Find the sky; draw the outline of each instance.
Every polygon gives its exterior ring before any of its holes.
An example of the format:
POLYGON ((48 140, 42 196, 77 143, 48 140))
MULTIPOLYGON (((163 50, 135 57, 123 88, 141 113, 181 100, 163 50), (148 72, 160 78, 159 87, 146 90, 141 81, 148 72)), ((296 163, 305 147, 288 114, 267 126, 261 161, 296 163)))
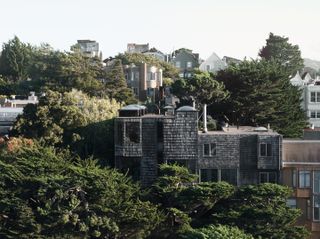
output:
POLYGON ((104 58, 126 51, 127 43, 147 43, 165 53, 184 47, 191 49, 203 59, 207 58, 215 51, 221 58, 226 55, 240 59, 247 58, 255 58, 271 32, 277 35, 289 37, 290 43, 299 45, 303 57, 320 60, 320 39, 319 20, 320 0, 196 0, 9 0, 0 0, 0 44, 7 42, 16 35, 22 41, 37 45, 48 42, 55 49, 68 51, 73 44, 80 39, 89 39, 98 41, 104 58))

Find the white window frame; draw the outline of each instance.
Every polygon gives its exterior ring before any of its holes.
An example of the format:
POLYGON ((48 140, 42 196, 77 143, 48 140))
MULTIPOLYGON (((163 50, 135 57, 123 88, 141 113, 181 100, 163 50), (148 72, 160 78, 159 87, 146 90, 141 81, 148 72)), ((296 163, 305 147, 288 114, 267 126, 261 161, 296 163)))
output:
POLYGON ((217 148, 216 143, 204 143, 202 147, 203 147, 203 156, 206 157, 215 156, 217 151, 217 148), (205 154, 205 145, 208 145, 208 150, 209 154, 205 154))

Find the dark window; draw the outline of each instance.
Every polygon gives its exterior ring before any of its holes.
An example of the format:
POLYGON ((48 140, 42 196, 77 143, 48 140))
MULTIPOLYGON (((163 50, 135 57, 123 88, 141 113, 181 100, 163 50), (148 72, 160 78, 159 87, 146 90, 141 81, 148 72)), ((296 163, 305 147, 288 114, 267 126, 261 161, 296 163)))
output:
POLYGON ((123 145, 123 128, 121 123, 119 121, 117 124, 117 144, 119 145, 123 145))
POLYGON ((310 92, 310 102, 316 102, 316 92, 310 92))
POLYGON ((225 181, 231 184, 236 185, 237 185, 237 170, 235 169, 221 169, 221 181, 225 181))
POLYGON ((203 147, 203 152, 204 156, 210 156, 210 145, 208 144, 204 144, 203 147))
POLYGON ((157 122, 157 136, 158 142, 163 142, 163 136, 164 138, 163 133, 163 122, 157 122))
POLYGON ((272 156, 272 145, 269 143, 261 143, 260 146, 260 156, 272 156))
POLYGON ((131 142, 136 143, 140 143, 140 123, 138 122, 126 122, 126 138, 131 142))
POLYGON ((259 175, 259 182, 262 183, 276 183, 277 181, 277 176, 276 172, 260 172, 259 175))
POLYGON ((210 146, 210 151, 211 155, 216 155, 216 144, 215 143, 211 143, 210 146))
POLYGON ((217 182, 218 180, 218 170, 216 169, 201 169, 200 172, 200 181, 203 182, 217 182))
POLYGON ((216 155, 216 145, 215 143, 211 143, 209 144, 204 144, 203 147, 203 155, 206 156, 211 156, 216 155))

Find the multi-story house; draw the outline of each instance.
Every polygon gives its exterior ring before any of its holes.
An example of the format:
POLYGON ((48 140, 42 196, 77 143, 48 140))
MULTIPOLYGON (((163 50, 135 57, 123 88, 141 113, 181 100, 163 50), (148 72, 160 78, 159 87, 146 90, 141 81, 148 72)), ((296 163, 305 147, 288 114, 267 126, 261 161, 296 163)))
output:
POLYGON ((3 99, 5 100, 1 103, 0 110, 0 135, 4 135, 8 133, 19 114, 23 114, 23 108, 28 104, 36 104, 38 103, 38 99, 34 92, 31 92, 30 96, 26 99, 18 99, 14 96, 13 95, 11 99, 3 99))
POLYGON ((89 57, 100 57, 99 52, 99 43, 93 40, 78 40, 77 42, 77 46, 82 54, 83 54, 89 57))
POLYGON ((306 113, 309 120, 310 125, 313 125, 313 127, 320 127, 320 79, 318 78, 314 79, 313 80, 309 74, 306 74, 303 79, 301 77, 298 71, 297 74, 291 79, 290 80, 291 84, 299 87, 302 91, 302 108, 306 113))
POLYGON ((149 50, 142 53, 146 55, 152 56, 161 61, 167 61, 167 56, 163 53, 155 48, 152 48, 149 50))
POLYGON ((190 171, 200 175, 200 181, 226 181, 235 185, 252 184, 263 182, 278 182, 280 174, 281 148, 282 136, 269 129, 248 127, 242 128, 226 128, 222 131, 202 132, 198 130, 198 113, 193 107, 185 106, 177 109, 175 113, 168 112, 164 115, 146 114, 139 105, 125 107, 120 110, 120 114, 115 120, 115 163, 117 167, 126 171, 129 167, 136 179, 140 179, 143 185, 149 185, 157 176, 159 163, 175 163, 186 166, 190 171))
POLYGON ((172 64, 178 68, 179 70, 179 76, 185 78, 191 77, 194 69, 199 67, 199 55, 198 53, 194 53, 190 50, 188 49, 182 48, 178 50, 177 50, 172 54, 173 56, 170 60, 172 64))
POLYGON ((288 140, 283 140, 283 150, 282 173, 282 183, 292 188, 293 192, 292 197, 288 200, 288 204, 292 207, 301 209, 302 214, 298 220, 298 224, 306 226, 312 233, 310 238, 313 239, 320 238, 320 159, 319 161, 320 153, 320 140, 288 140))
POLYGON ((226 68, 227 66, 227 64, 223 61, 220 58, 217 54, 213 52, 210 57, 208 57, 205 61, 200 64, 199 69, 203 71, 211 72, 215 73, 226 68))
POLYGON ((128 87, 132 88, 135 95, 139 101, 144 102, 148 100, 154 103, 158 103, 161 97, 161 93, 163 81, 162 76, 162 69, 155 66, 147 65, 146 63, 142 63, 139 65, 128 65, 124 66, 124 70, 125 76, 128 86, 128 87))
POLYGON ((139 53, 148 52, 149 50, 149 43, 145 44, 128 43, 127 46, 127 51, 125 52, 130 53, 139 53))

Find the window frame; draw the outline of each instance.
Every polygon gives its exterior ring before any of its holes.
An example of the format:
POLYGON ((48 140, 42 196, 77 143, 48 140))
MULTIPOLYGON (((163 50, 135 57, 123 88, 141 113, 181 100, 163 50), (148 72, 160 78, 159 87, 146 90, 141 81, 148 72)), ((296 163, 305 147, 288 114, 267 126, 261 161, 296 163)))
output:
POLYGON ((215 156, 217 152, 217 147, 216 143, 203 143, 202 150, 203 148, 203 157, 208 157, 215 156), (206 150, 206 146, 208 147, 206 150), (207 152, 209 153, 206 153, 207 152))
POLYGON ((261 142, 259 146, 259 156, 262 157, 272 157, 272 145, 271 143, 261 142), (262 151, 262 147, 264 148, 262 151), (264 152, 264 154, 261 153, 264 152))
POLYGON ((309 170, 299 170, 299 174, 298 172, 299 178, 298 187, 303 189, 304 188, 310 188, 311 186, 311 171, 309 170), (302 172, 308 172, 303 174, 304 182, 308 182, 307 181, 306 179, 306 175, 309 175, 309 179, 308 180, 309 184, 308 185, 305 183, 304 184, 303 186, 301 183, 302 180, 301 179, 302 172))

